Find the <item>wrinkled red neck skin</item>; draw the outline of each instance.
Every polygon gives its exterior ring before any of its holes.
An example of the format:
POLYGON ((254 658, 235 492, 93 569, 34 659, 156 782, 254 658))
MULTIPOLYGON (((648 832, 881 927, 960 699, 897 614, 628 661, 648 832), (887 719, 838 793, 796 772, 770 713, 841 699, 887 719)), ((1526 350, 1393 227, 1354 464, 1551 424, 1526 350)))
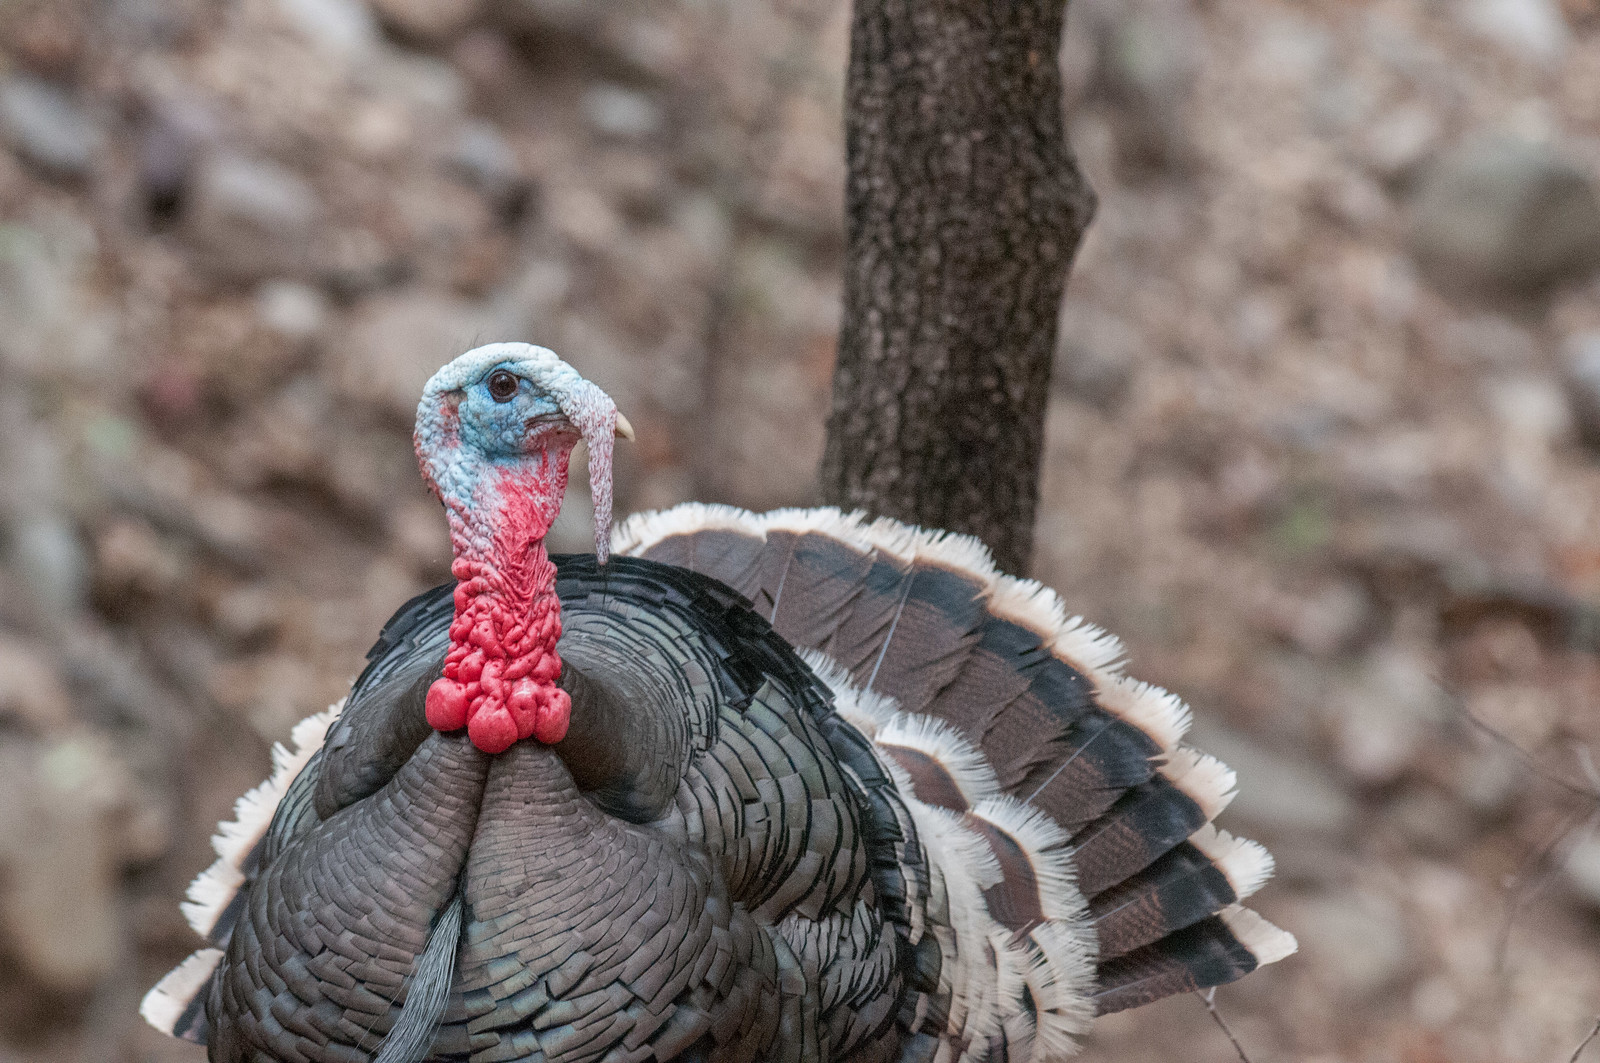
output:
POLYGON ((455 611, 443 674, 427 691, 426 712, 429 725, 445 733, 466 726, 471 742, 486 753, 499 753, 528 736, 550 745, 565 737, 572 708, 568 694, 557 685, 562 669, 556 646, 561 634, 560 606, 555 590, 555 570, 542 541, 558 513, 567 482, 570 446, 555 445, 515 469, 492 467, 478 481, 470 503, 445 498, 454 554, 452 573, 458 582, 454 595, 455 611))

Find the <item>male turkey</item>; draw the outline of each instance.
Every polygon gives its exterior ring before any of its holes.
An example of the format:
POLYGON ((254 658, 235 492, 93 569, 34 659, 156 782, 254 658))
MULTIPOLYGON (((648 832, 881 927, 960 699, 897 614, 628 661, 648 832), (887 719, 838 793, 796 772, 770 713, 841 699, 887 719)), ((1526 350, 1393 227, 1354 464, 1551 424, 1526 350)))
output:
POLYGON ((147 994, 142 1013, 159 1029, 206 1044, 216 1062, 253 1061, 994 1061, 1063 1059, 1095 1015, 1230 981, 1294 951, 1293 938, 1238 904, 1271 874, 1266 850, 1212 827, 1234 784, 1223 764, 1179 744, 1189 712, 1174 696, 1120 675, 1118 643, 1064 610, 1048 588, 997 573, 978 541, 822 509, 766 513, 691 504, 609 528, 612 434, 632 435, 607 396, 543 347, 495 343, 458 357, 425 386, 414 437, 423 473, 448 510, 457 583, 414 598, 387 624, 346 701, 298 726, 271 779, 244 797, 215 840, 219 860, 192 885, 185 914, 209 943, 147 994), (598 556, 547 556, 542 542, 563 495, 573 445, 588 444, 598 556))

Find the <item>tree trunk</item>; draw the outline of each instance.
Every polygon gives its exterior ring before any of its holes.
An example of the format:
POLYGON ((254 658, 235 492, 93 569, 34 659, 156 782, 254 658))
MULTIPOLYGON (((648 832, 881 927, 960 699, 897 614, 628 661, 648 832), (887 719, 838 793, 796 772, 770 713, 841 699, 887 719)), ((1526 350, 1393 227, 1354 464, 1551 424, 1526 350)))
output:
POLYGON ((1004 569, 1021 573, 1031 556, 1045 410, 1061 295, 1074 252, 1094 210, 1094 195, 1077 169, 1064 137, 1059 52, 1066 0, 855 0, 846 102, 847 232, 844 308, 821 482, 827 502, 980 537, 1004 569))

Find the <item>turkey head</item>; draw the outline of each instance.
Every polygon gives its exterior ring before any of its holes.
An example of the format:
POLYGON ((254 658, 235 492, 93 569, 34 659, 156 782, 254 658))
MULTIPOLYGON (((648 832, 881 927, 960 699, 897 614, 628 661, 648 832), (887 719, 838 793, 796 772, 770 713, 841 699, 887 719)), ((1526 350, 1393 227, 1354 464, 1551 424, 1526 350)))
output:
POLYGON ((455 612, 442 676, 430 686, 426 698, 426 720, 440 732, 466 728, 473 743, 485 752, 499 753, 529 736, 549 745, 561 740, 569 729, 570 696, 556 684, 562 672, 556 646, 561 634, 560 604, 555 592, 555 571, 543 542, 558 513, 566 487, 571 450, 580 438, 588 445, 597 558, 606 560, 610 535, 613 435, 631 436, 631 429, 608 396, 548 350, 525 344, 499 343, 473 349, 445 366, 426 385, 418 410, 414 443, 425 480, 447 508, 454 556, 455 612))

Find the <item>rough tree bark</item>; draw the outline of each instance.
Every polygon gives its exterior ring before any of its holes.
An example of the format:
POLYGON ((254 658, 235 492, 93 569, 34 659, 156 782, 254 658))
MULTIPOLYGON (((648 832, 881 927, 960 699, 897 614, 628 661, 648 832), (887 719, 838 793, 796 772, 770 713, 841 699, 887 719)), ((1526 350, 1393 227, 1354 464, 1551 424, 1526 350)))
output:
POLYGON ((1073 255, 1094 211, 1094 197, 1065 143, 1058 58, 1066 0, 855 0, 846 98, 847 232, 844 308, 821 482, 828 503, 979 536, 1008 571, 1025 571, 1031 554, 1046 401, 1060 299, 1073 255))

